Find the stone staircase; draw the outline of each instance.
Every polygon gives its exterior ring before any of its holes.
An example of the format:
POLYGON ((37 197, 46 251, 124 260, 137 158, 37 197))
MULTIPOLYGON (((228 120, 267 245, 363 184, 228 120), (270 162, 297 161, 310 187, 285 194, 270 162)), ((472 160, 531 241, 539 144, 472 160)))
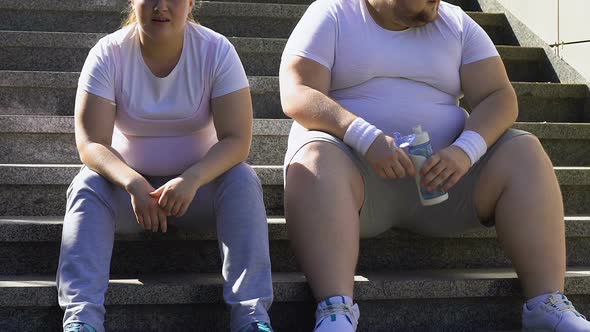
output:
MULTIPOLYGON (((62 311, 57 305, 54 277, 57 264, 66 189, 80 166, 73 135, 73 109, 78 73, 90 48, 106 33, 117 30, 126 0, 0 0, 0 331, 60 331, 62 311)), ((374 239, 362 240, 355 295, 362 308, 359 331, 467 331, 514 330, 520 328, 521 291, 508 259, 499 247, 493 230, 443 238, 428 238, 393 229, 374 239)), ((254 105, 254 139, 249 160, 262 180, 267 210, 275 295, 271 314, 276 331, 311 331, 314 303, 289 246, 283 214, 282 164, 290 122, 281 111, 277 77, 281 51, 291 30, 305 10, 310 0, 244 0, 240 2, 206 1, 196 11, 201 23, 228 36, 240 55, 250 80, 254 105)), ((581 312, 590 314, 590 123, 590 94, 587 84, 562 84, 544 48, 520 47, 505 14, 479 12, 478 0, 456 1, 491 35, 505 63, 519 99, 520 115, 516 127, 537 134, 553 160, 565 200, 568 271, 565 290, 581 312)), ((227 331, 229 315, 222 302, 219 252, 214 234, 187 234, 171 228, 169 234, 142 234, 117 236, 111 269, 112 277, 107 300, 107 331, 227 331)))

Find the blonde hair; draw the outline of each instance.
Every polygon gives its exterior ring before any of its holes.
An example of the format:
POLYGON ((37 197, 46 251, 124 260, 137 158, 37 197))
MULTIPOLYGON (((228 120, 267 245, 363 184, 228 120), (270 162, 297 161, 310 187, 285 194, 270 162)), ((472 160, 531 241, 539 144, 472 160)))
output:
MULTIPOLYGON (((137 22, 137 18, 132 5, 130 1, 128 8, 125 12, 126 16, 122 23, 122 27, 128 26, 136 23, 137 22)), ((189 21, 194 23, 198 23, 198 21, 194 18, 193 13, 194 12, 189 12, 187 19, 189 21)), ((197 2, 192 10, 195 11, 197 7, 197 2)))

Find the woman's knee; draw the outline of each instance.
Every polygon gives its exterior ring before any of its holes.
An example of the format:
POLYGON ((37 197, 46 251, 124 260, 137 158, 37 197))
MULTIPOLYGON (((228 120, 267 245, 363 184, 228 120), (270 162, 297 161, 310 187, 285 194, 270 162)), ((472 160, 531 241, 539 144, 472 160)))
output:
POLYGON ((114 185, 105 178, 96 172, 86 167, 85 167, 76 175, 67 191, 68 208, 77 201, 81 199, 86 200, 91 200, 96 201, 96 203, 104 205, 114 213, 114 205, 112 200, 114 197, 114 185))
POLYGON ((216 180, 215 189, 214 209, 217 216, 218 222, 220 216, 234 216, 227 219, 233 222, 239 222, 246 219, 248 223, 257 222, 266 226, 266 215, 261 182, 252 167, 244 163, 240 163, 232 168, 222 175, 216 180))
POLYGON ((258 187, 262 191, 261 182, 253 168, 249 165, 243 162, 233 167, 220 176, 218 179, 219 184, 227 185, 229 184, 234 185, 247 186, 258 187))

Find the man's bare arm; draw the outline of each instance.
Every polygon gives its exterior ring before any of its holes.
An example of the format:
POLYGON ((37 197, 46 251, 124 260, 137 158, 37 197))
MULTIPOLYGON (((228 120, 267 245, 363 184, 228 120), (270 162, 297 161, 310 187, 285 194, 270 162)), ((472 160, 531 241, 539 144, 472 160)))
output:
POLYGON ((342 139, 349 125, 355 120, 357 116, 348 111, 328 96, 331 80, 331 73, 326 67, 312 60, 296 56, 286 56, 281 63, 279 78, 280 78, 280 86, 281 102, 284 113, 308 129, 323 131, 342 139))
POLYGON ((509 80, 503 63, 499 56, 486 59, 462 66, 460 72, 462 86, 466 99, 472 110, 471 116, 467 119, 465 130, 471 130, 480 134, 484 139, 488 146, 492 145, 505 131, 513 125, 517 118, 518 114, 518 107, 516 94, 509 80))
MULTIPOLYGON (((489 148, 506 130, 512 126, 518 115, 517 99, 500 57, 493 57, 462 66, 460 70, 461 82, 466 99, 472 110, 471 115, 466 122, 465 131, 473 131, 480 135, 489 148)), ((464 149, 459 147, 456 143, 440 151, 431 157, 423 166, 421 172, 423 186, 431 190, 444 183, 443 190, 447 191, 456 184, 467 171, 473 162, 472 157, 464 149)), ((475 157, 477 160, 477 153, 472 153, 475 157)), ((485 152, 485 145, 484 150, 479 152, 485 152)))
MULTIPOLYGON (((343 140, 348 128, 357 116, 344 108, 328 96, 331 80, 331 74, 329 70, 315 61, 295 56, 290 56, 283 59, 280 71, 280 81, 281 101, 284 113, 308 129, 326 132, 343 140)), ((414 176, 415 172, 414 167, 406 153, 395 145, 393 138, 381 133, 374 140, 364 154, 365 158, 377 174, 385 178, 401 178, 407 175, 414 176)))

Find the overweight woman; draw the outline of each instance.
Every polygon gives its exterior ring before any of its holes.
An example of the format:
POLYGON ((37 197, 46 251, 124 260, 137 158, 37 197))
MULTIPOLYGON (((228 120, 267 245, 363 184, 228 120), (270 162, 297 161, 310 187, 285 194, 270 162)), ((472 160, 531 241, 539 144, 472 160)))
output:
POLYGON ((169 225, 196 231, 216 228, 223 265, 224 299, 231 309, 231 331, 271 331, 268 310, 273 299, 266 218, 260 182, 253 170, 244 163, 249 153, 252 134, 252 106, 247 78, 236 51, 225 37, 194 22, 191 14, 195 0, 132 0, 128 18, 121 29, 103 38, 91 49, 79 79, 75 113, 75 132, 77 148, 84 166, 69 187, 57 279, 59 303, 65 311, 63 323, 64 331, 104 331, 104 298, 109 280, 109 270, 115 232, 167 231, 169 225))

